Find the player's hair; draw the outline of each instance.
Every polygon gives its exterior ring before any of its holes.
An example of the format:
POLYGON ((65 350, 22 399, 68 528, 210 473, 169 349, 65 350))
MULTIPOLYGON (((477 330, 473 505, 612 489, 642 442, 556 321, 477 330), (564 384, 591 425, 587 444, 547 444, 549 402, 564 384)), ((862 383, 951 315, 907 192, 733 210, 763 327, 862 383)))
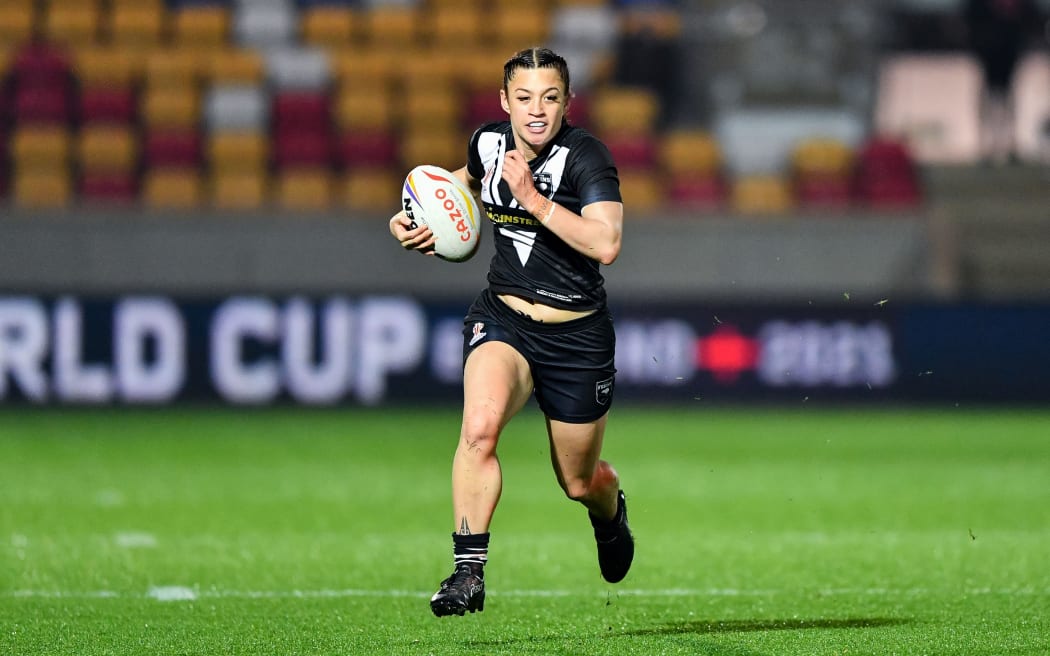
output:
POLYGON ((571 89, 568 65, 564 58, 548 48, 535 47, 518 51, 504 64, 503 89, 508 90, 510 81, 516 71, 522 68, 528 69, 551 68, 558 72, 564 83, 567 97, 571 97, 571 89))

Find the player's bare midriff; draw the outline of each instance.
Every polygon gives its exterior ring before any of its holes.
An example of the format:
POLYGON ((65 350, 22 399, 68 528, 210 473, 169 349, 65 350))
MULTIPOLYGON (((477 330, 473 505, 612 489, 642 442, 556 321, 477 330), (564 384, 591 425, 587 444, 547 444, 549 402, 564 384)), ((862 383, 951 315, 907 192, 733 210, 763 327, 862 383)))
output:
POLYGON ((593 314, 596 310, 575 311, 558 308, 538 303, 534 301, 510 294, 497 294, 498 298, 515 311, 535 321, 545 323, 561 323, 584 317, 593 314))

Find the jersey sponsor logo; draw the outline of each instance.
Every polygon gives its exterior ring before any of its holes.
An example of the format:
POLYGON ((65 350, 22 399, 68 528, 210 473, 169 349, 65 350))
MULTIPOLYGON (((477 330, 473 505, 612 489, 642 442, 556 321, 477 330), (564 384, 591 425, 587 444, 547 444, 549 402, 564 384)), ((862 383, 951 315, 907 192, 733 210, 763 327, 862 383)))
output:
POLYGON ((512 242, 523 268, 530 257, 534 247, 537 233, 533 231, 517 230, 511 230, 501 226, 499 230, 501 234, 509 238, 512 242))
POLYGON ((473 326, 471 338, 468 345, 471 347, 475 346, 475 345, 487 336, 487 334, 484 330, 484 322, 476 322, 473 326))
POLYGON ((600 406, 608 405, 611 399, 614 385, 614 377, 612 377, 596 382, 595 389, 596 401, 600 406))

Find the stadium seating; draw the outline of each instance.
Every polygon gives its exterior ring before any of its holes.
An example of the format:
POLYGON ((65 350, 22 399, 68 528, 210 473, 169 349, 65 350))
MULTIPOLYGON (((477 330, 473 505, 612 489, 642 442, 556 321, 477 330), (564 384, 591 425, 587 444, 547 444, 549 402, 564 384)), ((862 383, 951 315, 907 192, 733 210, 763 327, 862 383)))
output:
MULTIPOLYGON (((678 206, 697 212, 728 210, 760 212, 916 204, 921 195, 915 166, 932 161, 967 161, 973 154, 957 142, 972 137, 968 102, 976 91, 972 65, 953 58, 887 57, 879 79, 874 136, 887 137, 867 143, 868 126, 846 107, 779 108, 741 104, 703 124, 664 124, 662 97, 649 88, 615 80, 615 51, 625 32, 648 31, 672 40, 682 34, 682 16, 660 4, 557 0, 526 7, 513 0, 352 1, 348 0, 5 0, 0 5, 0 138, 10 156, 0 163, 0 191, 18 205, 62 207, 79 201, 127 203, 135 199, 153 208, 262 208, 268 203, 293 210, 388 206, 406 168, 423 161, 455 168, 463 164, 466 138, 481 123, 506 118, 499 102, 502 65, 511 50, 546 42, 569 59, 574 89, 568 120, 595 132, 609 147, 621 172, 625 198, 638 209, 678 206), (935 84, 939 94, 911 94, 916 85, 935 84)), ((1048 158, 1050 65, 1045 58, 1028 61, 1019 72, 1017 143, 1023 158, 1039 162, 1048 158)))

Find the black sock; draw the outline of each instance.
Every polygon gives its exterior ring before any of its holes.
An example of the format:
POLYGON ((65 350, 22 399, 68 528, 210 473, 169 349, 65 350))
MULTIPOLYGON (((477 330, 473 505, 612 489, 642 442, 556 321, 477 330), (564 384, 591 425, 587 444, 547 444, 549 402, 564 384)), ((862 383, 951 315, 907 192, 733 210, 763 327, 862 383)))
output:
POLYGON ((617 502, 617 511, 611 519, 603 519, 599 518, 592 513, 588 513, 593 527, 604 532, 616 532, 623 521, 624 510, 624 506, 618 495, 617 502))
POLYGON ((466 534, 452 533, 453 541, 455 565, 457 569, 466 566, 476 573, 480 573, 487 560, 487 553, 490 534, 486 532, 477 534, 466 534))

